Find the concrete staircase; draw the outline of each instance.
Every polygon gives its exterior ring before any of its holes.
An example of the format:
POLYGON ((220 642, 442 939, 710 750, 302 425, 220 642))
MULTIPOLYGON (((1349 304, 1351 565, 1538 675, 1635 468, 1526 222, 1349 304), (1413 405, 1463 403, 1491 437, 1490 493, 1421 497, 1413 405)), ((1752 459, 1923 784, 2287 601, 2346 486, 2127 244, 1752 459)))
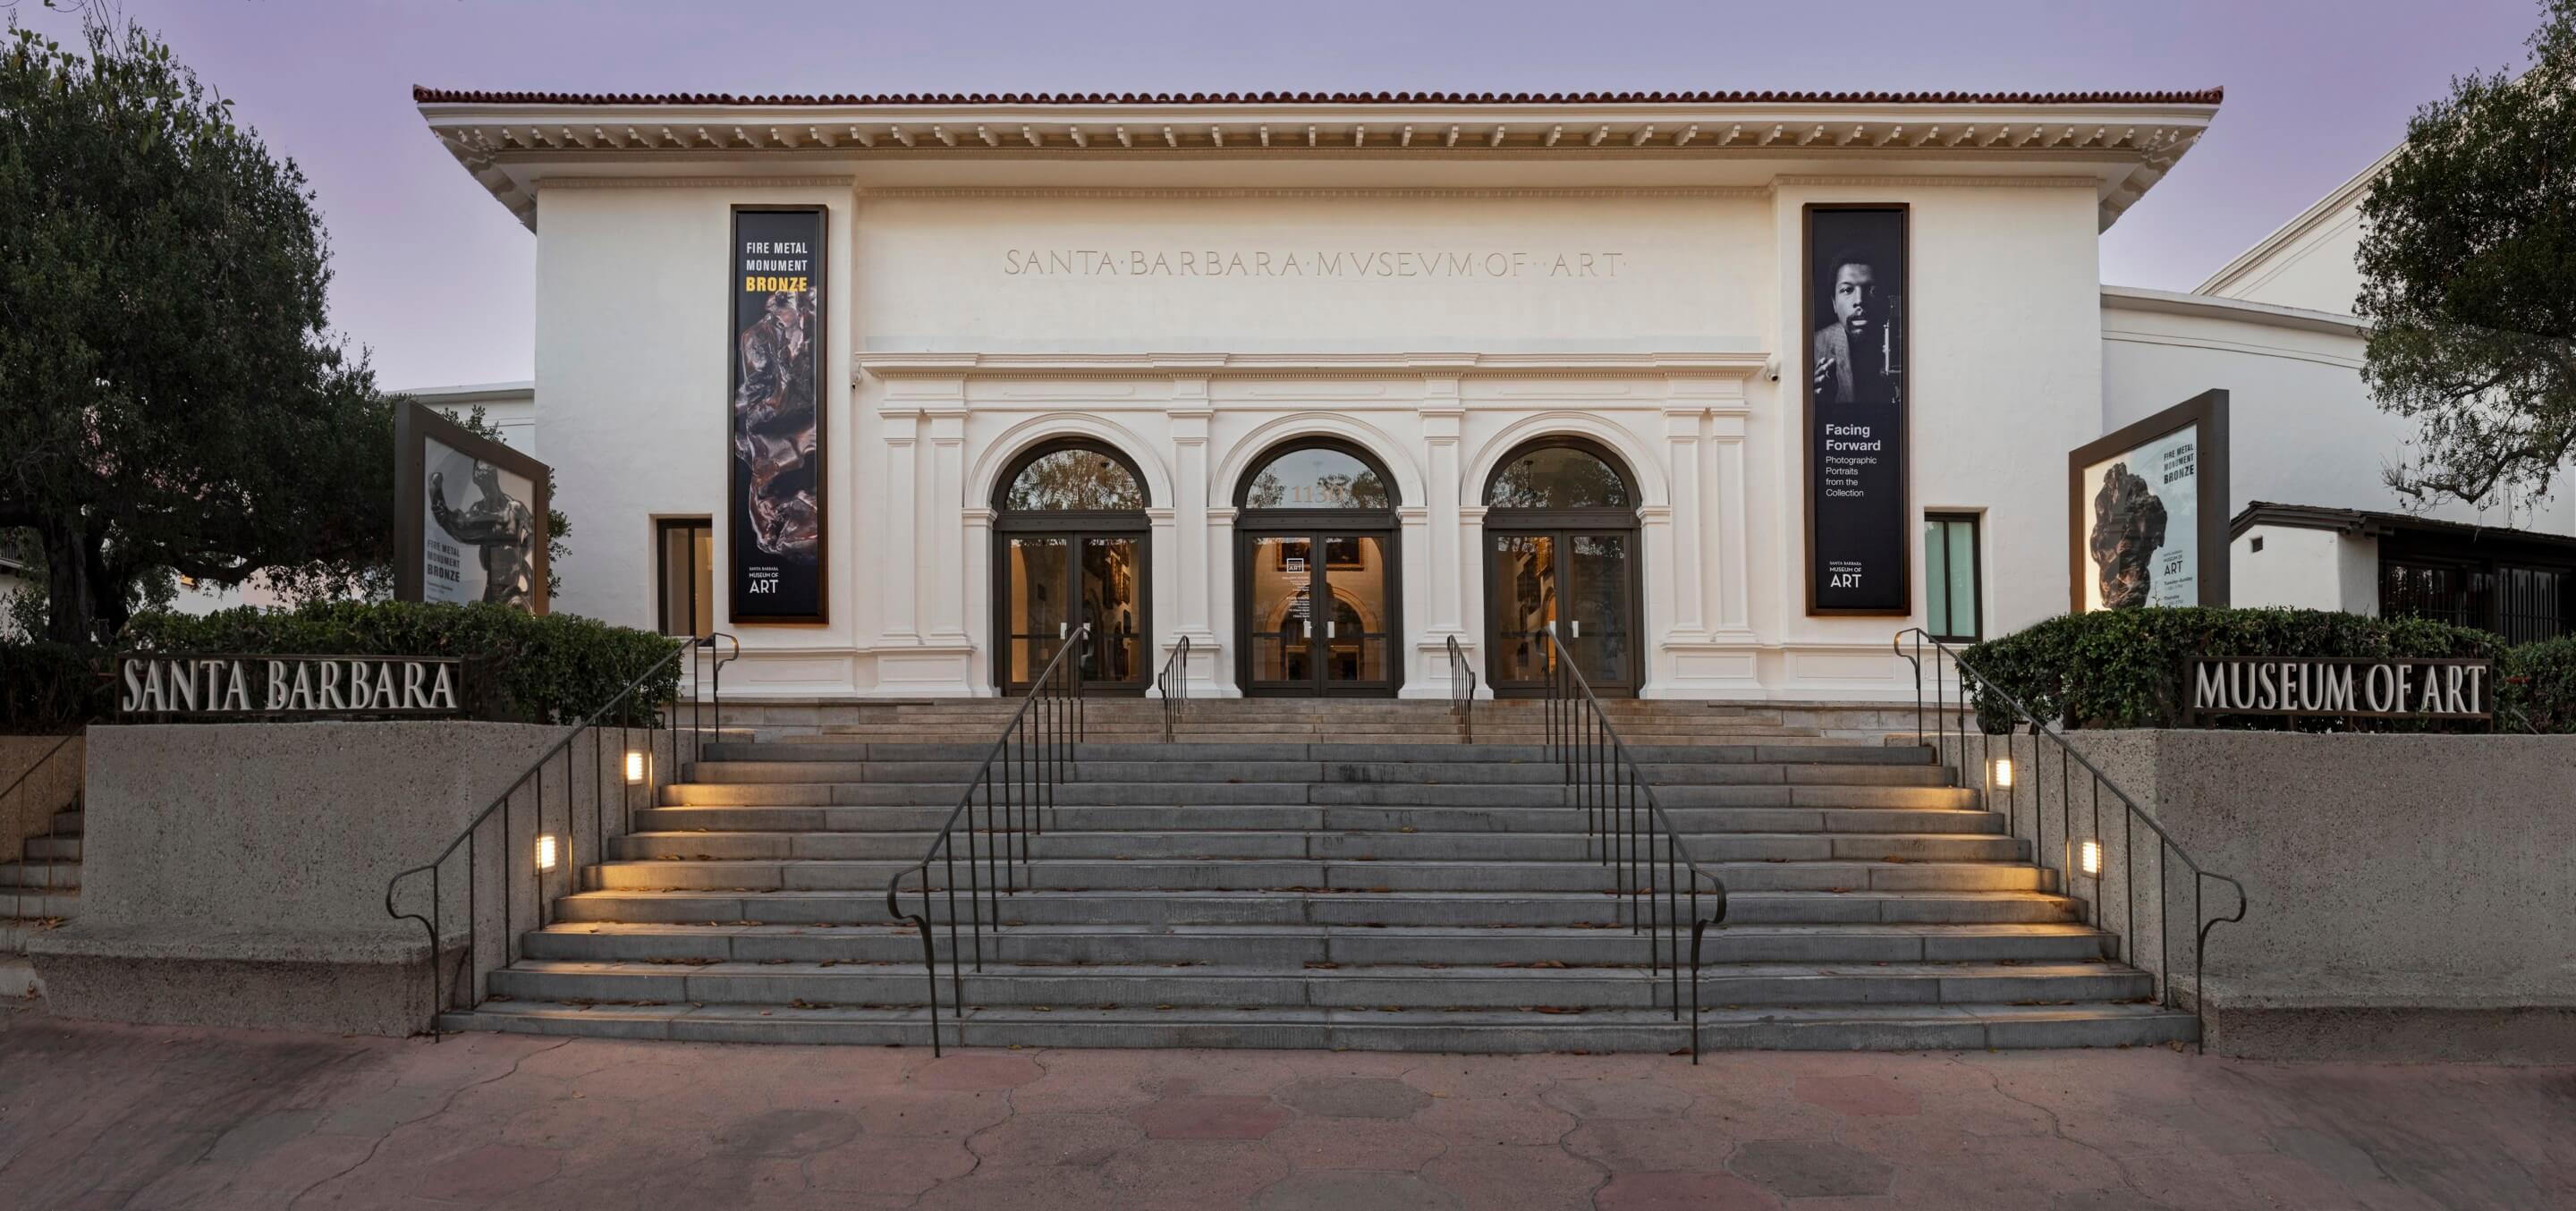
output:
MULTIPOLYGON (((1264 740, 1304 743, 1460 743, 1465 732, 1444 701, 1286 698, 1195 699, 1186 704, 1175 739, 1186 741, 1233 742, 1264 740)), ((1624 738, 1635 744, 1874 742, 1899 729, 1910 735, 1915 718, 1911 705, 1826 707, 1809 704, 1738 704, 1703 701, 1615 699, 1603 703, 1624 738)), ((726 702, 723 722, 763 739, 843 743, 938 742, 996 734, 1017 707, 1017 699, 982 698, 892 702, 726 702)), ((1164 733, 1161 701, 1128 697, 1086 700, 1087 736, 1096 742, 1159 741, 1164 733)), ((1544 708, 1538 701, 1504 699, 1475 702, 1473 732, 1479 743, 1541 743, 1545 737, 1544 708)))
MULTIPOLYGON (((1295 703, 1222 742, 1159 743, 1159 706, 1150 714, 1155 742, 1120 741, 1094 702, 1089 734, 999 936, 942 1020, 970 1045, 1321 1047, 1434 1051, 1675 1050, 1687 1041, 1647 968, 1649 940, 1621 925, 1610 872, 1591 858, 1557 766, 1513 730, 1467 749, 1436 733, 1454 725, 1442 703, 1295 703), (1305 713, 1337 735, 1275 735, 1270 729, 1305 713)), ((1834 744, 1780 725, 1697 707, 1725 724, 1631 741, 1677 825, 1733 891, 1728 923, 1709 935, 1701 994, 1704 1047, 1961 1048, 2146 1044, 2189 1037, 2192 1018, 2148 1004, 2149 977, 2105 959, 2110 946, 1970 791, 1950 788, 1923 748, 1834 744)), ((922 855, 984 750, 961 713, 938 739, 818 734, 715 746, 621 839, 491 983, 493 1000, 441 1019, 447 1028, 720 1040, 922 1044, 928 1033, 919 935, 886 917, 884 883, 922 855)))
POLYGON ((15 861, 0 862, 0 995, 22 995, 32 984, 32 973, 23 970, 28 938, 37 930, 50 928, 72 914, 78 903, 83 814, 77 803, 69 809, 52 813, 48 832, 25 841, 15 861))

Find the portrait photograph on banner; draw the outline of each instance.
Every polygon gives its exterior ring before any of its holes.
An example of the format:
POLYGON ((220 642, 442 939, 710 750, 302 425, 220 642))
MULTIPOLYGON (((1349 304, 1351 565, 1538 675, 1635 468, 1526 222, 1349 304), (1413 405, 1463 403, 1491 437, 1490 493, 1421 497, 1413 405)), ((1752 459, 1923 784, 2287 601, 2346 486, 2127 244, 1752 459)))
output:
POLYGON ((1804 380, 1807 489, 1807 601, 1809 614, 1902 615, 1911 614, 1911 551, 1906 454, 1906 376, 1907 210, 1901 206, 1811 204, 1805 208, 1805 318, 1809 339, 1798 375, 1804 380))
POLYGON ((822 407, 826 210, 819 207, 777 208, 737 207, 733 212, 729 384, 728 598, 734 622, 816 623, 827 622, 822 407))

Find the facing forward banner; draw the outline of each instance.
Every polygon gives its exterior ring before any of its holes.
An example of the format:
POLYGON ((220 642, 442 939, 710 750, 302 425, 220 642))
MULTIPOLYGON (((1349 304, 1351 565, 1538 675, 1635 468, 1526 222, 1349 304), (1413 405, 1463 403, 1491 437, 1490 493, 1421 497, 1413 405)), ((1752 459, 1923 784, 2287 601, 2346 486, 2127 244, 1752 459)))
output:
POLYGON ((1812 337, 1798 375, 1806 382, 1808 613, 1906 616, 1912 609, 1906 449, 1906 211, 1902 206, 1809 205, 1806 209, 1806 319, 1812 337))
POLYGON ((733 214, 729 333, 732 342, 729 409, 730 483, 728 496, 729 612, 733 622, 826 622, 822 461, 825 447, 820 395, 823 373, 826 209, 736 207, 733 214))

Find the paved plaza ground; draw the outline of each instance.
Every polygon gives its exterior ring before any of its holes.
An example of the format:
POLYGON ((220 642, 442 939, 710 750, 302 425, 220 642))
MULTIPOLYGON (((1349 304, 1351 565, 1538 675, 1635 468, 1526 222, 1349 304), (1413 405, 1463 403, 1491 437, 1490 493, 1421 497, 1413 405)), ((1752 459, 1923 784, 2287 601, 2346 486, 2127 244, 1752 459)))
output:
POLYGON ((2154 1050, 1909 1054, 1734 1053, 1689 1061, 1653 1055, 1484 1057, 1308 1052, 979 1050, 765 1047, 464 1035, 438 1043, 322 1035, 118 1027, 69 1022, 24 1009, 0 1012, 0 1208, 91 1208, 850 1208, 1097 1209, 1727 1208, 2126 1211, 2149 1208, 2550 1208, 2576 1206, 2576 1069, 2250 1063, 2154 1050))

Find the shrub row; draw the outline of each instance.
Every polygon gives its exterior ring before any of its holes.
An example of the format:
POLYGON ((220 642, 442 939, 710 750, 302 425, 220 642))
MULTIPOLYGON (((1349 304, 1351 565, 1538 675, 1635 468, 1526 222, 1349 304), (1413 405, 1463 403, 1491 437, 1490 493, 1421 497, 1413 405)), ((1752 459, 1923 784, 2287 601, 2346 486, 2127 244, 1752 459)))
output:
MULTIPOLYGON (((137 615, 119 640, 122 650, 270 655, 450 656, 468 660, 470 693, 477 716, 543 723, 570 723, 597 711, 677 649, 676 639, 567 614, 536 617, 500 605, 326 602, 290 610, 244 607, 197 616, 163 612, 137 615)), ((0 727, 16 731, 44 730, 111 715, 107 653, 42 644, 0 645, 0 727)), ((671 696, 688 661, 685 657, 666 664, 611 718, 639 724, 671 696)))
MULTIPOLYGON (((2490 632, 2415 618, 2375 618, 2329 611, 2270 608, 2149 608, 2064 615, 1966 650, 1966 663, 1990 684, 1975 704, 1989 729, 2004 727, 2014 715, 2002 694, 2066 728, 2180 727, 2187 703, 2182 677, 2186 656, 2486 658, 2495 662, 2499 704, 2507 710, 2507 730, 2516 711, 2540 731, 2576 731, 2576 640, 2548 641, 2509 650, 2490 632)), ((2212 726, 2257 729, 2284 727, 2280 718, 2237 716, 2212 721, 2212 726)), ((2296 725, 2309 731, 2338 726, 2324 719, 2302 719, 2296 725)))

